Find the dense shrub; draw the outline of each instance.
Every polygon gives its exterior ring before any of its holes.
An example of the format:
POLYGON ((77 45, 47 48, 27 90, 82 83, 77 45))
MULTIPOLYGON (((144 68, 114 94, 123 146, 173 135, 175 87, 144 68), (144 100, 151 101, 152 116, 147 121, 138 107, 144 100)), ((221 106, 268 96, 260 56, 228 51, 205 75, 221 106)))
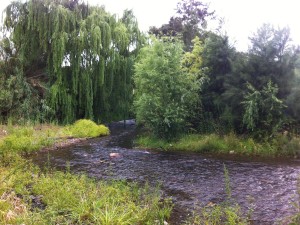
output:
POLYGON ((77 138, 88 137, 93 137, 104 136, 109 134, 109 130, 106 126, 102 125, 98 125, 94 122, 90 120, 84 119, 83 119, 76 121, 74 124, 68 127, 66 127, 65 132, 67 134, 73 137, 79 137, 77 138))
POLYGON ((196 81, 196 76, 187 72, 181 68, 181 63, 183 56, 183 50, 181 44, 175 41, 166 40, 164 41, 153 40, 153 43, 143 48, 135 65, 135 71, 134 80, 136 85, 134 106, 136 115, 137 122, 143 124, 153 132, 157 137, 161 137, 167 139, 174 137, 183 132, 187 122, 187 118, 191 115, 191 108, 194 106, 198 99, 197 89, 199 86, 196 81))

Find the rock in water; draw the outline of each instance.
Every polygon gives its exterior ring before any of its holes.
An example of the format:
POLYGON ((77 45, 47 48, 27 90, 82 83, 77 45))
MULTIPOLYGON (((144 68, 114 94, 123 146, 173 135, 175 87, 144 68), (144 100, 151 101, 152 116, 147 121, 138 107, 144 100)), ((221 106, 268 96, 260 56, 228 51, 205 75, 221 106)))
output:
POLYGON ((118 153, 111 153, 109 154, 110 158, 118 158, 122 156, 118 153))

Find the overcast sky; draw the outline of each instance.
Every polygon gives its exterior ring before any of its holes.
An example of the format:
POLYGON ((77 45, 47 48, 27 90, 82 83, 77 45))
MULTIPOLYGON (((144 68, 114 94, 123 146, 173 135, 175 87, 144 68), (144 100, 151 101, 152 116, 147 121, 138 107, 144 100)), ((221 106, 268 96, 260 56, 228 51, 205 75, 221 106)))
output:
MULTIPOLYGON (((202 1, 210 4, 210 9, 216 11, 216 15, 224 18, 225 24, 223 28, 223 32, 226 31, 232 43, 234 43, 238 50, 247 50, 249 44, 248 37, 260 27, 264 23, 270 23, 276 26, 289 26, 291 30, 291 38, 298 44, 300 44, 300 13, 298 12, 300 8, 300 2, 296 0, 241 0, 204 0, 202 1)), ((124 9, 133 9, 134 13, 138 20, 140 27, 143 31, 147 31, 150 26, 159 26, 164 23, 167 23, 169 19, 175 12, 176 4, 181 0, 97 0, 84 0, 90 4, 105 5, 106 9, 112 13, 121 14, 124 9)), ((4 7, 10 3, 10 0, 1 0, 0 8, 2 12, 4 7)))

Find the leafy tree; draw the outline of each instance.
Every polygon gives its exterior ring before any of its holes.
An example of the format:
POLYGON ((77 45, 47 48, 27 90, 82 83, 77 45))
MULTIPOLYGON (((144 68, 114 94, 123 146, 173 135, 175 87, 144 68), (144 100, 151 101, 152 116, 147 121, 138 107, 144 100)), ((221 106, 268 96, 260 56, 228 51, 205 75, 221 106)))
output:
POLYGON ((11 49, 15 52, 18 59, 18 73, 38 92, 42 99, 47 98, 48 105, 53 109, 59 121, 68 123, 80 118, 86 118, 100 120, 120 119, 126 116, 132 96, 132 71, 133 61, 142 43, 142 36, 138 28, 137 22, 131 10, 125 11, 123 16, 119 19, 105 11, 105 7, 89 6, 80 0, 57 0, 53 1, 31 0, 25 3, 13 2, 6 8, 6 17, 4 21, 4 32, 10 42, 11 49))
POLYGON ((285 99, 289 95, 290 89, 290 82, 294 76, 295 64, 297 59, 298 49, 290 45, 290 31, 288 27, 275 29, 274 27, 269 24, 263 24, 251 38, 252 46, 249 50, 249 72, 251 76, 251 82, 256 88, 260 89, 267 84, 270 79, 276 84, 278 85, 279 89, 278 93, 280 98, 285 99))
POLYGON ((135 65, 135 71, 134 80, 136 85, 134 106, 138 123, 142 123, 153 132, 157 136, 168 139, 174 137, 183 131, 186 126, 186 122, 198 98, 197 93, 199 86, 197 83, 195 75, 184 70, 181 65, 183 54, 182 46, 179 42, 166 39, 162 40, 152 39, 151 44, 141 49, 141 52, 135 65))
POLYGON ((183 0, 178 3, 176 11, 177 15, 170 18, 169 23, 163 25, 159 28, 153 27, 150 28, 149 33, 158 36, 156 37, 169 36, 174 36, 181 37, 185 45, 185 49, 189 51, 192 49, 193 45, 192 41, 195 37, 200 35, 202 29, 206 28, 207 22, 207 18, 214 16, 214 12, 210 12, 207 5, 198 0, 183 0))
POLYGON ((216 131, 215 128, 219 131, 227 129, 227 124, 223 124, 223 114, 225 111, 228 112, 228 103, 222 99, 222 95, 226 90, 224 84, 226 76, 231 73, 232 69, 232 60, 235 54, 235 50, 229 43, 228 36, 219 35, 211 32, 207 32, 205 36, 202 55, 203 61, 203 67, 207 68, 207 73, 208 81, 201 91, 202 100, 204 112, 204 118, 205 124, 203 124, 203 132, 210 131, 216 131))
POLYGON ((228 130, 233 131, 237 133, 245 132, 242 125, 243 117, 241 112, 245 111, 241 103, 244 99, 247 92, 247 84, 250 80, 250 76, 248 72, 248 54, 241 52, 234 52, 230 60, 231 71, 223 76, 223 89, 224 91, 219 98, 219 102, 221 102, 224 108, 220 117, 221 121, 228 130))
POLYGON ((44 110, 39 106, 46 106, 45 104, 41 104, 38 93, 35 91, 30 83, 30 80, 25 79, 23 75, 22 71, 20 71, 20 60, 13 49, 12 50, 11 44, 8 38, 3 38, 0 43, 0 58, 2 59, 0 62, 0 121, 5 122, 9 119, 13 122, 17 122, 21 123, 26 121, 24 120, 33 120, 42 119, 45 114, 44 110))
MULTIPOLYGON (((266 134, 270 135, 281 124, 282 120, 286 118, 286 113, 294 115, 292 101, 296 95, 291 95, 291 88, 295 82, 295 72, 298 50, 289 44, 289 31, 287 28, 277 29, 268 24, 264 24, 250 39, 252 43, 248 53, 235 53, 230 59, 231 70, 225 76, 223 82, 219 82, 224 84, 215 90, 224 90, 219 99, 222 105, 225 105, 227 118, 232 121, 235 132, 243 132, 245 131, 241 124, 245 124, 249 132, 258 134, 262 136, 266 134), (289 106, 289 108, 277 108, 280 115, 276 116, 271 120, 274 127, 269 124, 266 114, 270 115, 275 113, 274 111, 270 112, 266 109, 262 109, 260 105, 261 101, 260 98, 268 98, 261 93, 268 87, 271 93, 272 86, 277 90, 272 93, 277 98, 282 100, 284 104, 289 106), (244 111, 243 106, 245 107, 245 101, 247 102, 247 109, 242 117, 240 112, 244 111), (242 96, 249 96, 247 101, 242 96), (272 85, 268 84, 272 80, 272 85), (251 89, 250 87, 248 83, 251 83, 251 89)), ((216 69, 214 64, 209 67, 216 69)), ((222 114, 221 118, 225 115, 222 114)))
POLYGON ((200 84, 204 83, 207 79, 206 72, 207 72, 207 68, 203 67, 203 44, 200 39, 200 38, 196 36, 192 41, 193 45, 193 48, 191 52, 185 52, 185 53, 182 60, 183 70, 184 70, 189 73, 194 75, 200 82, 200 84))
POLYGON ((291 90, 289 95, 287 96, 286 103, 288 107, 287 108, 287 112, 290 117, 289 119, 290 119, 293 124, 298 126, 300 121, 300 58, 298 55, 298 59, 296 63, 295 76, 291 81, 291 85, 290 86, 291 90))
POLYGON ((250 84, 248 82, 248 92, 245 96, 243 103, 245 110, 243 117, 243 121, 248 131, 254 134, 260 138, 272 135, 276 133, 282 124, 283 109, 284 107, 283 101, 277 98, 278 91, 278 87, 270 81, 266 84, 260 92, 256 89, 250 84))
POLYGON ((203 123, 204 118, 203 117, 202 96, 201 91, 204 86, 209 82, 209 77, 208 79, 207 72, 208 68, 204 67, 203 64, 203 44, 200 39, 200 38, 196 36, 192 41, 193 43, 193 49, 189 52, 185 52, 182 60, 183 70, 188 73, 195 77, 199 86, 198 89, 198 100, 196 105, 195 103, 195 109, 194 113, 191 113, 188 119, 189 124, 190 124, 192 129, 197 130, 199 130, 199 128, 203 123))

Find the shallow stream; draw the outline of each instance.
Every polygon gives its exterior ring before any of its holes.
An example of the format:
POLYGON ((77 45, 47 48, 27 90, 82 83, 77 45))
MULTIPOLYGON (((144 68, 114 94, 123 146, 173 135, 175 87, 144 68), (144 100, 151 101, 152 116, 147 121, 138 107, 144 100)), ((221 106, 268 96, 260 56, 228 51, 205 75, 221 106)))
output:
POLYGON ((297 210, 291 202, 298 201, 297 188, 297 180, 300 173, 300 162, 294 161, 287 162, 271 161, 266 162, 230 159, 218 159, 193 153, 158 152, 132 148, 132 142, 135 135, 135 126, 129 125, 125 130, 122 125, 115 124, 111 127, 112 135, 108 137, 92 139, 71 147, 47 152, 40 152, 32 157, 33 161, 41 166, 47 163, 58 169, 64 169, 68 163, 72 172, 86 172, 89 176, 101 179, 124 179, 130 181, 135 181, 143 183, 147 181, 154 185, 160 184, 164 196, 172 198, 175 205, 175 209, 171 219, 171 224, 180 224, 189 212, 200 205, 219 203, 226 199, 224 179, 224 164, 229 171, 232 196, 241 206, 244 213, 252 209, 252 224, 273 224, 287 217, 297 210), (111 157, 111 153, 118 153, 118 157, 111 157))

